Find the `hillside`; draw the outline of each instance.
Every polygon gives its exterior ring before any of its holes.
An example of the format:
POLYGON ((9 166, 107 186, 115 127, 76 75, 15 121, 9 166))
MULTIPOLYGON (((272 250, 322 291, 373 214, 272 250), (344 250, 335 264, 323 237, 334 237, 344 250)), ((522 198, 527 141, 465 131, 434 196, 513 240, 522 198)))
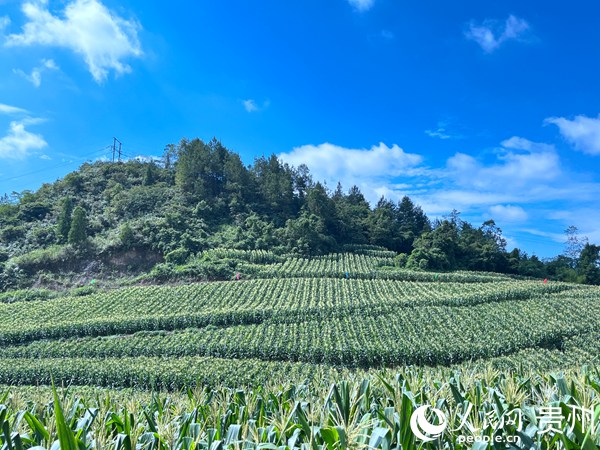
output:
POLYGON ((443 272, 461 270, 494 272, 592 284, 600 284, 600 247, 592 244, 576 246, 575 251, 545 262, 518 249, 509 250, 498 226, 491 219, 478 226, 462 220, 457 210, 442 220, 431 221, 419 206, 406 196, 396 203, 382 197, 374 207, 368 203, 358 187, 352 186, 344 190, 340 183, 333 191, 312 178, 306 166, 290 167, 273 156, 257 158, 251 166, 245 166, 238 155, 214 140, 207 144, 196 139, 168 147, 161 161, 94 162, 53 183, 44 184, 38 191, 6 194, 0 202, 0 292, 33 287, 60 291, 85 286, 92 280, 104 281, 105 285, 120 286, 139 276, 156 282, 228 280, 237 272, 245 272, 246 277, 264 276, 264 270, 257 275, 235 251, 257 251, 256 258, 268 258, 273 263, 292 257, 313 257, 335 252, 381 251, 387 265, 412 270, 443 272), (210 251, 227 248, 229 253, 210 251))

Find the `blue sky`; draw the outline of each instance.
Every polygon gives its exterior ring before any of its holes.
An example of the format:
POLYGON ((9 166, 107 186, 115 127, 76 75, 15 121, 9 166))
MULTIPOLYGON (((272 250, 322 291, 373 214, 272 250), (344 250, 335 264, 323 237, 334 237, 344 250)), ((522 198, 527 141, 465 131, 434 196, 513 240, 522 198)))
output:
POLYGON ((82 162, 108 156, 113 136, 121 139, 126 156, 160 155, 165 145, 186 137, 217 138, 249 163, 258 155, 275 153, 291 164, 307 163, 317 179, 326 180, 332 189, 339 178, 346 188, 357 183, 372 202, 382 195, 396 200, 407 193, 432 217, 440 217, 455 208, 476 225, 493 217, 512 245, 543 257, 561 253, 564 228, 575 225, 594 242, 600 242, 600 95, 599 4, 593 0, 565 2, 467 1, 328 0, 280 1, 158 2, 98 0, 0 0, 0 193, 34 189, 77 168, 82 162))

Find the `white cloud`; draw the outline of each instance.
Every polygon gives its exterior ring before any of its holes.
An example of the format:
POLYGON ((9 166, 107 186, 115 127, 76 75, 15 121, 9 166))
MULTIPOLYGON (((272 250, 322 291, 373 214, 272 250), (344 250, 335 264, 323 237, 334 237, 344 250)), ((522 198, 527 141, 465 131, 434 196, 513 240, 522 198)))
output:
POLYGON ((253 112, 258 111, 258 107, 256 104, 255 100, 251 99, 246 99, 248 100, 243 100, 242 102, 247 112, 253 112))
POLYGON ((10 25, 11 22, 9 17, 5 16, 0 16, 0 32, 1 32, 10 25))
POLYGON ((435 130, 425 130, 425 132, 428 136, 438 138, 443 140, 450 139, 452 136, 446 132, 446 129, 442 127, 439 127, 435 130))
POLYGON ((443 140, 454 139, 462 139, 465 137, 456 130, 464 129, 460 124, 456 123, 455 119, 451 118, 449 118, 442 120, 438 121, 435 129, 429 129, 425 130, 425 134, 433 138, 438 138, 443 140))
POLYGON ((522 222, 527 220, 528 216, 526 212, 523 208, 519 206, 509 205, 494 205, 489 208, 490 213, 496 221, 511 222, 522 222))
POLYGON ((348 0, 348 3, 356 9, 357 11, 362 12, 368 11, 370 9, 374 6, 375 0, 348 0))
POLYGON ((55 62, 51 59, 42 59, 39 66, 33 68, 30 74, 25 73, 22 69, 13 69, 13 72, 19 75, 25 79, 30 82, 36 87, 40 87, 42 79, 42 73, 48 70, 59 70, 59 68, 55 62))
POLYGON ((555 117, 546 119, 545 123, 548 123, 557 125, 563 137, 578 150, 591 155, 600 155, 600 115, 596 118, 592 118, 582 115, 578 115, 572 120, 560 117, 560 118, 555 117))
POLYGON ((123 61, 129 58, 142 56, 142 52, 138 37, 139 24, 135 21, 125 19, 115 14, 98 0, 74 0, 67 4, 61 17, 54 16, 48 9, 47 0, 32 0, 24 3, 22 9, 28 21, 22 28, 22 34, 9 34, 5 46, 26 46, 39 45, 69 49, 82 57, 94 79, 98 82, 104 81, 111 70, 118 75, 132 71, 130 66, 123 61))
POLYGON ((0 103, 0 114, 14 115, 17 114, 26 114, 29 112, 28 111, 22 108, 0 103))
MULTIPOLYGON (((405 152, 397 145, 389 147, 382 143, 369 149, 350 149, 328 143, 317 145, 307 145, 295 148, 290 152, 279 155, 282 160, 294 166, 306 164, 316 180, 325 181, 332 187, 339 181, 347 188, 354 184, 360 187, 369 201, 376 201, 382 194, 391 199, 398 199, 405 195, 413 196, 429 212, 446 212, 455 207, 464 210, 480 209, 500 205, 557 199, 570 199, 576 188, 555 183, 562 175, 559 158, 553 146, 517 137, 513 137, 503 142, 493 161, 482 161, 465 153, 457 153, 448 159, 445 166, 437 169, 426 168, 423 164, 424 158, 418 154, 405 152)), ((577 185, 581 192, 589 192, 592 186, 577 185)), ((576 198, 584 199, 581 193, 576 198)))
POLYGON ((38 150, 47 146, 47 143, 41 135, 32 133, 26 130, 25 126, 27 125, 26 121, 14 121, 10 123, 8 132, 5 136, 0 138, 0 159, 21 159, 27 156, 31 150, 38 150))
POLYGON ((480 189, 492 189, 501 185, 503 191, 508 192, 520 191, 525 186, 534 185, 539 182, 555 180, 561 173, 559 157, 552 145, 536 143, 519 137, 514 137, 502 142, 504 148, 500 150, 494 163, 486 165, 480 162, 470 155, 459 153, 448 159, 447 164, 448 175, 459 185, 480 189))
POLYGON ((498 48, 505 42, 511 40, 517 40, 523 37, 530 28, 529 24, 523 19, 510 15, 503 24, 493 20, 486 20, 480 25, 475 24, 475 22, 471 22, 468 29, 465 33, 466 38, 474 41, 479 44, 482 49, 487 53, 491 53, 498 48))
POLYGON ((13 69, 13 73, 17 74, 31 83, 36 87, 40 87, 41 85, 41 73, 39 69, 40 68, 34 68, 30 74, 28 74, 22 70, 20 69, 13 69))
POLYGON ((530 152, 555 152, 555 147, 550 144, 534 142, 527 139, 520 137, 514 136, 501 142, 502 147, 507 149, 522 150, 530 152))
POLYGON ((387 40, 391 40, 395 39, 395 34, 391 31, 386 29, 382 29, 384 30, 381 30, 380 35, 383 39, 387 40))
POLYGON ((544 231, 539 230, 532 228, 528 228, 520 230, 532 235, 547 238, 552 240, 558 243, 564 243, 565 239, 564 234, 544 231))
POLYGON ((41 60, 43 67, 44 67, 51 70, 59 70, 59 68, 58 66, 53 59, 42 59, 42 62, 41 60))
POLYGON ((340 181, 346 190, 354 185, 358 186, 369 201, 374 203, 382 196, 395 200, 401 197, 401 193, 408 184, 400 184, 398 178, 408 177, 412 179, 424 170, 421 166, 423 159, 420 155, 406 152, 397 145, 388 146, 382 143, 369 149, 355 149, 347 148, 328 143, 317 145, 306 145, 295 148, 289 153, 280 154, 279 158, 285 162, 297 167, 301 164, 307 165, 316 181, 325 181, 332 189, 340 181))
POLYGON ((409 175, 414 171, 415 167, 421 164, 423 158, 419 155, 404 152, 397 144, 390 147, 382 143, 369 149, 350 149, 328 143, 317 145, 306 145, 295 148, 289 153, 279 155, 282 160, 295 166, 305 163, 316 177, 331 180, 342 180, 348 177, 376 178, 397 177, 404 175, 409 175))
POLYGON ((242 104, 247 112, 250 113, 264 110, 270 106, 270 101, 268 100, 263 101, 262 105, 259 106, 254 99, 253 99, 242 100, 242 104))

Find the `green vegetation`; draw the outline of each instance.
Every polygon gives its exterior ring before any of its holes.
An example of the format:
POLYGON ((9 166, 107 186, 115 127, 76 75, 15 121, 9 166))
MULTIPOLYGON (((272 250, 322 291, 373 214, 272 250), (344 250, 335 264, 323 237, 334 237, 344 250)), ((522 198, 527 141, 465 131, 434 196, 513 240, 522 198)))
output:
POLYGON ((521 364, 542 369, 557 369, 594 362, 599 353, 596 337, 600 332, 600 289, 570 284, 521 279, 496 274, 465 272, 440 274, 413 272, 389 266, 394 260, 391 253, 375 248, 363 248, 363 254, 340 254, 317 257, 284 259, 269 251, 210 250, 202 257, 208 260, 235 260, 261 278, 161 286, 136 286, 106 290, 95 288, 73 295, 53 296, 40 293, 38 299, 17 293, 0 304, 0 384, 48 382, 51 374, 58 382, 171 389, 197 384, 230 385, 260 383, 279 373, 296 373, 310 378, 315 371, 331 373, 349 369, 366 371, 406 366, 517 367, 521 364))
POLYGON ((544 426, 536 416, 542 406, 597 408, 593 413, 600 416, 600 375, 595 368, 600 354, 600 288, 575 283, 600 284, 600 247, 583 241, 570 227, 565 255, 543 262, 516 249, 507 253, 501 231, 491 219, 477 228, 461 220, 457 212, 434 224, 407 196, 396 204, 382 198, 372 209, 356 187, 331 192, 311 179, 306 167, 291 168, 272 157, 258 159, 250 168, 217 142, 185 141, 169 147, 162 162, 90 163, 56 183, 0 201, 0 385, 9 386, 0 398, 0 444, 3 450, 50 449, 181 450, 263 449, 340 450, 351 448, 412 449, 484 449, 486 443, 464 444, 453 426, 434 442, 417 441, 408 421, 417 406, 433 405, 476 438, 519 435, 523 448, 592 450, 600 443, 598 434, 585 434, 583 421, 565 419, 553 433, 538 433, 544 426), (508 423, 495 429, 484 419, 493 413, 501 416, 517 407, 523 413, 522 430, 508 423), (59 395, 45 387, 53 383, 70 388, 59 395))
POLYGON ((252 166, 245 166, 237 155, 215 140, 208 143, 196 139, 169 146, 162 161, 85 164, 78 170, 51 184, 45 184, 36 192, 13 193, 0 199, 0 292, 37 286, 59 289, 81 286, 96 278, 113 285, 155 269, 152 277, 164 281, 183 279, 228 280, 235 271, 246 271, 248 276, 265 276, 265 272, 237 266, 236 256, 223 262, 205 257, 208 250, 220 248, 250 251, 264 251, 274 255, 272 263, 288 260, 290 256, 307 258, 339 252, 359 253, 366 247, 394 260, 389 265, 413 270, 443 272, 460 270, 494 272, 589 284, 600 284, 600 248, 579 237, 575 228, 567 229, 568 245, 564 255, 544 262, 517 249, 508 251, 501 231, 491 219, 477 227, 462 220, 456 210, 442 220, 430 221, 419 206, 406 196, 396 203, 382 197, 372 208, 357 187, 352 185, 346 192, 340 184, 333 192, 314 180, 305 166, 294 168, 282 163, 274 156, 257 158, 252 166))
POLYGON ((488 448, 486 444, 465 444, 468 437, 480 440, 520 438, 519 448, 553 449, 558 448, 594 450, 600 442, 597 436, 589 433, 589 420, 577 412, 590 410, 597 418, 600 414, 598 403, 600 375, 592 371, 573 372, 563 375, 540 376, 527 371, 507 374, 492 370, 484 373, 441 371, 402 370, 395 375, 385 374, 379 377, 352 376, 343 381, 332 382, 321 374, 308 383, 279 382, 274 380, 263 386, 250 389, 231 389, 219 386, 169 394, 154 394, 132 391, 117 391, 77 388, 52 394, 48 388, 10 388, 3 397, 0 409, 1 442, 5 448, 57 448, 59 439, 62 448, 97 449, 234 449, 304 449, 327 450, 358 448, 385 449, 449 449, 488 448), (421 442, 411 430, 409 418, 420 405, 435 406, 447 417, 449 425, 440 437, 430 442, 421 442), (557 407, 563 417, 553 426, 558 432, 549 432, 541 408, 557 407))
POLYGON ((0 384, 10 386, 0 401, 1 442, 9 448, 51 447, 58 438, 65 447, 72 438, 78 448, 159 449, 276 448, 332 450, 344 448, 482 448, 460 441, 466 437, 518 436, 530 448, 578 448, 595 449, 599 436, 581 431, 586 422, 569 419, 570 408, 595 408, 600 414, 600 375, 593 368, 600 354, 600 288, 481 272, 434 273, 409 271, 395 265, 396 254, 381 248, 353 247, 354 253, 332 254, 310 258, 282 256, 266 250, 208 250, 172 269, 176 272, 190 265, 220 262, 243 273, 241 280, 101 289, 91 285, 68 294, 47 290, 11 291, 0 296, 0 384), (417 440, 408 422, 412 412, 423 404, 442 409, 454 426, 437 439, 427 443, 417 440), (538 416, 543 406, 559 407, 565 414, 558 432, 541 433, 545 426, 538 416), (517 408, 524 411, 521 430, 513 425, 498 426, 481 418, 505 414, 517 408), (50 403, 48 389, 27 387, 51 384, 72 386, 50 403), (91 389, 85 386, 100 386, 118 391, 91 389))

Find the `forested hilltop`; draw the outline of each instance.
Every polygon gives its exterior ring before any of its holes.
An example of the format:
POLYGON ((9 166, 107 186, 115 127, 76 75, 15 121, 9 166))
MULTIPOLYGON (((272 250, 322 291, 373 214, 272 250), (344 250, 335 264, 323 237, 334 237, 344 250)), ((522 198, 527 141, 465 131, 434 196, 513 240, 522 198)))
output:
POLYGON ((500 230, 492 219, 479 226, 463 221, 456 210, 443 220, 430 221, 421 208, 407 197, 396 203, 382 197, 373 209, 356 185, 346 190, 339 183, 333 192, 312 178, 306 166, 290 167, 274 156, 257 158, 252 166, 245 167, 239 156, 214 139, 209 143, 195 139, 168 146, 161 161, 97 162, 83 165, 80 169, 51 184, 44 184, 38 191, 7 194, 0 200, 0 291, 20 288, 73 286, 94 283, 96 278, 138 278, 166 281, 184 277, 196 279, 228 279, 239 270, 235 256, 236 249, 262 251, 269 255, 315 256, 336 252, 359 252, 367 248, 395 252, 394 265, 408 269, 442 271, 469 270, 496 272, 594 284, 600 284, 600 246, 572 241, 572 251, 546 262, 516 249, 508 251, 500 230), (231 255, 206 251, 217 248, 231 249, 231 255))

